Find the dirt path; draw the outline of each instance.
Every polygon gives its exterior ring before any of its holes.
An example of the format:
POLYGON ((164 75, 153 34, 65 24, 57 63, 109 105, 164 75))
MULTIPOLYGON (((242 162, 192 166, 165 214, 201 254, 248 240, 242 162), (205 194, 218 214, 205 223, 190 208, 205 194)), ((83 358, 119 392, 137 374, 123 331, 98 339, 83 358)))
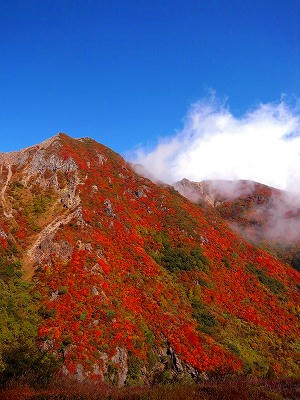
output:
POLYGON ((77 214, 79 209, 78 204, 73 211, 68 210, 65 213, 58 217, 46 226, 41 232, 37 234, 35 239, 33 243, 27 251, 25 256, 23 260, 23 267, 25 272, 24 277, 27 280, 31 278, 34 272, 33 266, 36 260, 35 253, 37 249, 46 238, 54 234, 58 230, 61 225, 67 225, 77 214))

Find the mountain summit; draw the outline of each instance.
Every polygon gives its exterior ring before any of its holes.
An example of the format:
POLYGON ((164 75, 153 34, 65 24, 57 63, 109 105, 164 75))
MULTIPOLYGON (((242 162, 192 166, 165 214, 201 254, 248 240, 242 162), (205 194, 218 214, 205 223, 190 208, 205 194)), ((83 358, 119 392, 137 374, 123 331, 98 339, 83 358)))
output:
POLYGON ((186 378, 199 379, 207 374, 244 373, 263 376, 271 370, 280 375, 298 376, 299 369, 295 360, 297 352, 299 306, 299 273, 267 252, 252 245, 232 230, 219 214, 192 203, 171 187, 164 185, 159 186, 137 174, 121 156, 90 138, 74 139, 64 134, 59 134, 42 143, 17 152, 0 154, 0 276, 6 282, 23 272, 25 279, 34 283, 33 293, 39 304, 39 314, 42 318, 39 328, 39 347, 62 358, 61 372, 66 375, 111 382, 118 385, 186 378))

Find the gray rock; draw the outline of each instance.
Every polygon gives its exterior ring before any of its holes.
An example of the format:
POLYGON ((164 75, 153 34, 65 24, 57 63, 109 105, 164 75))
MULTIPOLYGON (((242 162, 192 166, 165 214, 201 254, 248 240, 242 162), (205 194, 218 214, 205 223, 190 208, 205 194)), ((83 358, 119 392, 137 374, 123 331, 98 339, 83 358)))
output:
POLYGON ((82 250, 91 252, 93 248, 91 243, 87 243, 80 241, 82 240, 77 240, 76 245, 79 250, 82 250))
POLYGON ((96 286, 93 286, 91 289, 91 291, 92 295, 97 296, 99 295, 99 292, 96 286))
POLYGON ((64 160, 55 154, 51 154, 49 158, 46 158, 46 152, 43 150, 37 150, 34 155, 31 162, 31 171, 30 169, 31 174, 41 174, 48 170, 54 171, 54 172, 59 170, 65 172, 73 172, 78 169, 77 165, 74 160, 70 157, 66 160, 64 160))
POLYGON ((135 192, 135 196, 138 198, 140 198, 147 197, 147 196, 142 188, 138 188, 135 192))
POLYGON ((119 369, 118 370, 118 383, 117 383, 119 387, 124 385, 125 383, 128 371, 127 359, 128 357, 126 349, 124 348, 117 347, 116 352, 116 354, 112 357, 112 361, 115 363, 120 365, 119 369))
POLYGON ((4 230, 0 227, 0 238, 2 238, 7 239, 7 235, 4 230))
POLYGON ((107 160, 105 156, 99 153, 97 156, 98 156, 98 158, 100 166, 102 166, 107 160))
POLYGON ((93 374, 96 375, 101 376, 102 379, 101 379, 103 382, 103 373, 99 365, 95 363, 94 365, 93 363, 93 374))
POLYGON ((178 356, 175 352, 171 346, 169 346, 167 350, 167 353, 171 358, 172 363, 175 368, 177 372, 183 372, 184 370, 183 366, 178 356))
POLYGON ((59 292, 57 291, 53 292, 52 293, 50 299, 50 301, 55 301, 59 296, 59 292))
POLYGON ((105 211, 106 215, 110 217, 115 217, 116 215, 113 210, 111 202, 109 199, 107 199, 104 201, 105 211))
POLYGON ((52 234, 46 235, 44 238, 36 248, 34 254, 35 259, 39 261, 40 264, 45 263, 50 265, 52 256, 54 256, 64 261, 69 260, 72 254, 73 248, 68 241, 62 240, 57 242, 53 241, 53 239, 55 232, 52 234))
POLYGON ((76 370, 74 376, 74 377, 80 382, 84 381, 85 377, 84 370, 84 368, 82 364, 77 364, 76 370))

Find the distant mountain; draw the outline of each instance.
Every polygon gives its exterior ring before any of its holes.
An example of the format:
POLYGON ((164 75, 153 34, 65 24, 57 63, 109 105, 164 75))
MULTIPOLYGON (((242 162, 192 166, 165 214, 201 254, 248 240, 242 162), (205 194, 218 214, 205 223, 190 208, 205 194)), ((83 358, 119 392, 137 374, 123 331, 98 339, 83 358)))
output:
MULTIPOLYGON (((125 160, 110 149, 88 138, 73 139, 64 134, 58 134, 43 143, 17 152, 0 154, 0 276, 5 285, 19 277, 23 269, 26 281, 33 283, 32 295, 39 315, 39 346, 48 352, 56 354, 62 361, 60 370, 63 374, 109 382, 119 385, 158 382, 185 379, 201 379, 217 374, 240 373, 264 376, 271 373, 280 376, 300 376, 296 358, 299 353, 299 273, 267 252, 255 246, 233 231, 224 219, 236 223, 241 218, 240 227, 248 226, 251 217, 235 210, 240 200, 229 200, 206 182, 194 185, 199 188, 199 198, 216 208, 194 204, 168 185, 157 185, 137 174, 125 160)), ((11 296, 1 316, 9 327, 13 308, 11 296)), ((2 357, 2 370, 8 367, 8 359, 0 347, 0 362, 2 357)), ((174 187, 184 194, 185 180, 174 187)), ((260 195, 274 190, 260 185, 260 195)), ((263 197, 257 197, 253 204, 264 202, 263 197)), ((2 332, 3 344, 8 334, 8 330, 2 332)), ((241 182, 241 190, 248 185, 241 182)))
POLYGON ((229 222, 231 227, 245 238, 271 252, 278 257, 284 262, 291 264, 295 269, 300 270, 300 199, 297 195, 276 189, 256 182, 243 180, 229 181, 214 180, 199 182, 192 182, 184 178, 182 181, 175 183, 174 187, 184 196, 196 203, 212 206, 222 218, 229 222))

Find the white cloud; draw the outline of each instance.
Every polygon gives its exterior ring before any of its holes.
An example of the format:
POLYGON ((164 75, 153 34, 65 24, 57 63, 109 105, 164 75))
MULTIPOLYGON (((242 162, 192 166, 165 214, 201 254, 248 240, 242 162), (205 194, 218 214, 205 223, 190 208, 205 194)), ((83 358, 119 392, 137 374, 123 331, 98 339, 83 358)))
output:
POLYGON ((185 120, 182 131, 161 140, 154 149, 147 151, 142 148, 135 152, 132 161, 141 164, 157 179, 170 183, 185 178, 195 181, 207 179, 249 179, 282 189, 297 189, 297 185, 300 181, 300 114, 298 109, 290 106, 283 100, 277 103, 261 104, 254 109, 239 117, 235 117, 226 105, 219 103, 213 96, 209 101, 200 101, 192 106, 185 120))

